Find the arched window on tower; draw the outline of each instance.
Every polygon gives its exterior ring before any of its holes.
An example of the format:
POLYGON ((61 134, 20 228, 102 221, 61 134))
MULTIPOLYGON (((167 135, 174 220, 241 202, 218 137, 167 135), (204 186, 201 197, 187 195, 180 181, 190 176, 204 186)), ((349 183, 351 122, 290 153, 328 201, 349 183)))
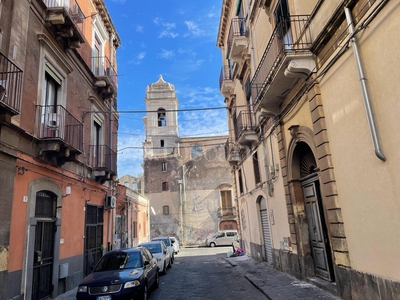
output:
POLYGON ((162 127, 166 126, 166 111, 163 109, 159 109, 157 113, 158 113, 158 127, 162 127))

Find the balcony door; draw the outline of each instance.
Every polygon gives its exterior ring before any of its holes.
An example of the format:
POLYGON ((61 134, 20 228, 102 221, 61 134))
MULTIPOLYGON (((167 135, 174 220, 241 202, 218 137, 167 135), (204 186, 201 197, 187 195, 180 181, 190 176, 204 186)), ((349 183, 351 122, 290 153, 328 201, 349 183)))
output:
POLYGON ((102 46, 99 38, 96 34, 95 36, 93 50, 93 72, 95 76, 99 76, 104 75, 99 72, 101 72, 102 58, 102 46))
POLYGON ((292 44, 291 40, 290 29, 291 24, 290 23, 290 16, 289 7, 287 1, 288 0, 280 0, 278 3, 276 8, 274 12, 274 15, 276 27, 276 33, 278 37, 279 41, 280 39, 285 46, 286 47, 292 44))
POLYGON ((93 167, 97 168, 101 166, 101 133, 102 129, 100 124, 94 120, 93 127, 93 167))
POLYGON ((42 133, 41 137, 50 138, 61 137, 62 129, 62 119, 61 112, 59 106, 59 98, 61 87, 62 82, 60 78, 53 72, 49 69, 46 68, 45 77, 43 88, 42 110, 41 121, 41 129, 42 133))

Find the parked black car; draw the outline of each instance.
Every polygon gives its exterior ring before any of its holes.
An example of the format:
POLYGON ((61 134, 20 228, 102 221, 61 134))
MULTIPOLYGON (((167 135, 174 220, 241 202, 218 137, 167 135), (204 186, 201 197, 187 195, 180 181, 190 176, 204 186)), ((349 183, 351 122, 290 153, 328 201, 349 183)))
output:
POLYGON ((111 251, 105 254, 98 263, 91 274, 90 274, 79 284, 76 297, 78 300, 83 299, 103 300, 120 299, 147 299, 149 289, 153 286, 157 288, 159 284, 159 279, 157 261, 147 249, 142 247, 128 249, 111 251))

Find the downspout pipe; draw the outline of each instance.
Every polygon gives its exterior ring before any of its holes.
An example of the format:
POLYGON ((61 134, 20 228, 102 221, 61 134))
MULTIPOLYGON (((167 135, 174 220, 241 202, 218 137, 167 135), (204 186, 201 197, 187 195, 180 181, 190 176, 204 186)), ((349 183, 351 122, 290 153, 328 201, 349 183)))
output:
POLYGON ((350 9, 346 7, 345 10, 346 19, 349 29, 349 33, 353 36, 350 40, 352 47, 356 64, 359 79, 362 92, 362 95, 369 125, 376 156, 382 161, 386 161, 386 157, 382 152, 379 141, 375 123, 371 105, 369 94, 367 89, 366 80, 363 69, 358 48, 358 44, 356 38, 354 34, 355 31, 350 9))

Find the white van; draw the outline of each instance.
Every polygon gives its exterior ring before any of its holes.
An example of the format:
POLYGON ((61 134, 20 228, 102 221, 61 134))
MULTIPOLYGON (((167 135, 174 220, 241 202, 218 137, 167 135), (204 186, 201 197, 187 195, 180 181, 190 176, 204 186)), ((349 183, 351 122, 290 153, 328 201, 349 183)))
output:
POLYGON ((234 239, 237 235, 237 230, 221 230, 223 231, 219 231, 210 238, 206 240, 206 246, 214 247, 217 246, 231 246, 234 239))

